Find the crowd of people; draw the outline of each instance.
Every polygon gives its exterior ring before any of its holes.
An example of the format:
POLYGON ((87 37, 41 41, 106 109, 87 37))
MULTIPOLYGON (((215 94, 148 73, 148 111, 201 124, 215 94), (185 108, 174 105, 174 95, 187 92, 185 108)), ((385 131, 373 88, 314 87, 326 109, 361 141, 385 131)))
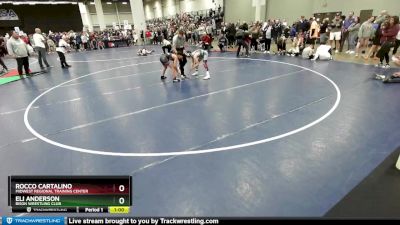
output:
POLYGON ((42 70, 53 67, 47 62, 47 55, 57 53, 61 63, 61 68, 68 68, 72 66, 66 62, 65 55, 67 52, 76 51, 76 52, 96 50, 101 50, 108 48, 123 46, 129 46, 134 45, 138 38, 134 31, 128 30, 115 30, 111 29, 100 32, 89 32, 85 31, 79 32, 70 31, 66 32, 52 32, 44 33, 38 28, 36 28, 34 33, 29 35, 21 31, 12 31, 3 37, 0 37, 0 64, 3 68, 2 73, 7 72, 8 68, 4 63, 2 57, 9 55, 17 60, 17 69, 21 78, 23 78, 23 68, 25 68, 25 74, 30 77, 30 73, 28 56, 37 55, 39 64, 42 70))
POLYGON ((218 8, 209 10, 208 13, 204 14, 197 12, 177 14, 175 16, 167 18, 160 18, 147 21, 147 30, 145 31, 143 37, 143 31, 141 34, 141 38, 144 38, 146 44, 161 44, 163 39, 172 40, 173 37, 178 30, 180 28, 184 30, 186 41, 191 44, 198 44, 201 40, 202 37, 206 34, 213 36, 217 34, 217 29, 220 29, 223 23, 224 13, 220 5, 218 8))
MULTIPOLYGON (((344 52, 359 58, 362 54, 365 59, 375 58, 379 59, 378 67, 389 68, 390 52, 393 47, 392 55, 395 56, 400 43, 400 36, 399 17, 389 15, 388 11, 382 10, 378 16, 374 16, 361 23, 360 18, 351 12, 346 16, 339 13, 332 19, 326 18, 322 19, 313 17, 308 19, 304 16, 290 26, 285 20, 273 19, 266 21, 228 23, 224 22, 224 13, 220 6, 215 9, 211 9, 205 14, 195 13, 181 13, 169 18, 160 18, 147 21, 146 30, 139 31, 131 30, 109 30, 98 32, 73 32, 54 32, 42 33, 40 29, 36 29, 34 34, 30 35, 14 32, 9 36, 0 39, 0 54, 9 54, 17 58, 19 73, 27 63, 25 57, 35 52, 39 58, 39 64, 41 68, 51 67, 46 60, 46 54, 58 53, 62 67, 67 69, 70 65, 66 63, 64 54, 70 51, 80 51, 99 50, 109 47, 130 46, 140 42, 146 45, 161 45, 164 54, 170 53, 177 54, 177 57, 166 57, 170 59, 178 59, 180 76, 185 77, 184 68, 186 61, 185 45, 195 45, 200 47, 208 53, 215 45, 223 52, 235 48, 237 57, 243 55, 249 58, 250 52, 263 52, 267 54, 277 54, 302 57, 313 60, 331 60, 333 53, 344 52), (26 49, 11 47, 22 45, 22 42, 26 44, 26 49), (271 47, 272 43, 276 45, 274 53, 271 47)), ((147 55, 152 53, 143 48, 139 55, 147 55)), ((6 71, 6 66, 1 59, 0 63, 6 71)))
POLYGON ((150 29, 161 30, 153 35, 146 36, 148 44, 162 44, 165 54, 165 49, 172 50, 170 41, 177 28, 181 28, 187 43, 196 45, 201 44, 202 48, 208 51, 213 48, 214 40, 221 51, 236 48, 237 57, 244 55, 249 58, 250 52, 263 52, 267 54, 277 54, 293 56, 300 56, 305 59, 318 60, 331 60, 333 54, 340 53, 362 57, 367 60, 372 59, 379 59, 377 67, 390 68, 390 51, 394 57, 400 44, 400 37, 399 16, 391 15, 385 10, 381 11, 379 15, 370 17, 364 23, 352 11, 347 15, 337 13, 333 19, 327 18, 319 19, 312 16, 308 19, 304 16, 290 26, 285 20, 273 19, 264 22, 260 21, 253 22, 249 24, 245 22, 225 23, 219 13, 223 14, 219 9, 217 14, 210 13, 210 17, 201 18, 184 14, 173 19, 155 20, 150 23, 150 29), (271 44, 276 44, 276 52, 271 51, 271 44))
POLYGON ((321 49, 328 49, 327 45, 336 53, 342 52, 347 48, 346 54, 353 54, 359 58, 363 52, 365 59, 377 57, 380 60, 379 67, 389 68, 389 52, 392 47, 394 56, 400 44, 399 21, 399 16, 391 16, 385 9, 377 17, 373 16, 361 24, 360 18, 351 11, 346 17, 340 14, 336 14, 335 18, 331 20, 327 18, 321 20, 314 17, 307 19, 303 16, 296 22, 289 26, 285 20, 269 20, 265 22, 254 22, 249 25, 246 23, 234 23, 223 24, 220 38, 222 47, 227 39, 229 48, 238 44, 237 53, 238 57, 242 46, 245 48, 247 57, 249 54, 249 49, 265 51, 263 53, 271 53, 271 42, 276 44, 277 53, 281 54, 296 55, 301 55, 305 56, 316 52, 316 44, 324 45, 321 49), (312 49, 304 55, 302 53, 308 46, 312 49), (383 60, 387 63, 383 66, 383 60))
POLYGON ((389 68, 389 52, 392 47, 394 56, 400 44, 399 23, 399 16, 390 16, 387 10, 382 10, 378 16, 373 16, 361 23, 360 17, 351 12, 346 16, 339 13, 332 19, 327 18, 321 19, 313 17, 308 19, 304 16, 290 26, 285 20, 273 19, 264 22, 260 21, 249 23, 244 22, 228 23, 223 22, 223 14, 220 10, 210 11, 210 16, 206 17, 184 14, 168 19, 157 19, 150 21, 144 39, 147 44, 160 44, 166 47, 170 45, 169 40, 164 44, 164 39, 171 40, 178 28, 182 28, 187 42, 194 45, 201 44, 203 49, 211 50, 215 39, 221 52, 237 47, 237 56, 241 55, 242 47, 245 51, 244 55, 248 57, 251 51, 260 51, 268 54, 273 53, 297 56, 315 55, 316 52, 330 53, 330 57, 323 57, 331 60, 332 53, 340 53, 346 50, 345 54, 354 55, 354 57, 362 57, 367 60, 373 58, 381 60, 378 67, 389 68), (270 44, 276 44, 277 52, 272 52, 270 44), (306 54, 302 54, 305 48, 309 50, 306 54), (317 45, 323 45, 318 52, 317 45), (382 64, 385 59, 386 64, 382 64))

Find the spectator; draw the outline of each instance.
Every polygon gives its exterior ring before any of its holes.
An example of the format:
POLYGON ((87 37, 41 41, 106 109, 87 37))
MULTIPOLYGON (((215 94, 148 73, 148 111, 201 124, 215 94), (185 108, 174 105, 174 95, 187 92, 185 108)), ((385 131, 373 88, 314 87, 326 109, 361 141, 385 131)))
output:
POLYGON ((296 36, 297 32, 296 27, 298 25, 294 24, 293 24, 290 30, 290 34, 289 35, 292 41, 293 41, 296 36))
POLYGON ((396 55, 398 48, 400 45, 400 30, 396 36, 395 44, 393 52, 393 55, 396 55))
POLYGON ((168 50, 168 53, 170 53, 172 48, 171 43, 171 42, 166 39, 164 39, 162 45, 163 45, 162 48, 164 54, 166 54, 166 51, 164 50, 168 50))
POLYGON ((202 40, 202 46, 204 50, 210 51, 211 47, 212 40, 211 35, 210 33, 203 35, 201 42, 202 40))
POLYGON ((310 41, 313 49, 314 49, 318 35, 320 31, 320 27, 318 23, 317 22, 314 17, 312 18, 310 18, 311 24, 310 31, 309 36, 310 34, 310 41))
MULTIPOLYGON (((87 34, 86 32, 82 32, 81 38, 82 46, 83 44, 83 49, 85 52, 88 48, 88 39, 89 39, 87 34)), ((60 40, 61 42, 62 37, 60 40)))
POLYGON ((301 17, 296 26, 296 30, 297 34, 301 29, 304 32, 308 31, 310 27, 310 25, 308 21, 306 20, 304 16, 301 16, 301 17))
POLYGON ((343 50, 344 44, 347 39, 348 43, 348 50, 350 50, 350 41, 348 37, 349 37, 349 28, 354 22, 354 12, 350 12, 348 16, 345 19, 343 23, 342 30, 342 36, 340 46, 340 50, 338 51, 342 52, 343 50))
POLYGON ((227 33, 228 45, 232 47, 236 44, 234 44, 235 41, 236 31, 235 27, 233 23, 229 23, 227 27, 227 33))
POLYGON ((373 38, 372 43, 373 44, 369 51, 365 56, 364 58, 368 60, 370 56, 372 59, 375 55, 381 44, 381 35, 382 31, 381 27, 384 22, 389 18, 389 15, 387 11, 386 10, 382 10, 379 16, 377 16, 373 24, 374 30, 375 30, 375 34, 373 38))
POLYGON ((63 68, 67 68, 72 67, 68 64, 67 63, 65 57, 65 52, 66 54, 69 50, 70 52, 70 46, 67 42, 69 38, 67 37, 69 36, 64 35, 60 40, 57 48, 56 49, 57 53, 58 53, 62 69, 63 68))
POLYGON ((45 68, 43 64, 43 61, 48 69, 50 66, 46 58, 46 50, 45 45, 46 41, 42 34, 41 35, 41 30, 38 28, 35 29, 35 33, 33 36, 33 40, 35 49, 38 54, 38 61, 41 69, 43 69, 45 68))
POLYGON ((376 65, 385 68, 389 68, 389 53, 391 48, 395 46, 396 35, 397 35, 400 29, 399 24, 399 17, 397 16, 392 16, 390 19, 388 24, 384 24, 382 27, 381 33, 381 37, 380 42, 382 47, 380 49, 377 53, 377 57, 378 56, 380 60, 380 64, 376 65), (384 67, 383 62, 384 58, 386 60, 386 64, 384 67))
POLYGON ((250 55, 249 54, 249 45, 248 47, 245 41, 245 31, 243 30, 243 26, 242 26, 237 30, 236 35, 236 41, 238 46, 237 53, 237 57, 239 57, 241 49, 243 46, 246 50, 246 56, 250 55))
POLYGON ((8 71, 8 69, 4 62, 2 58, 7 54, 6 45, 6 44, 3 37, 0 37, 0 64, 3 68, 1 72, 2 73, 4 73, 8 71))
POLYGON ((348 33, 349 31, 348 40, 348 50, 346 53, 350 54, 354 54, 355 52, 356 43, 357 43, 358 32, 361 26, 359 20, 361 19, 357 16, 354 16, 353 22, 347 29, 348 33))
POLYGON ((358 41, 356 49, 356 57, 358 57, 360 53, 360 49, 363 47, 369 48, 368 47, 368 46, 370 38, 372 38, 374 34, 374 31, 372 23, 375 19, 375 17, 371 17, 361 25, 358 32, 358 41))
POLYGON ((286 53, 286 37, 283 35, 282 34, 280 38, 278 38, 277 45, 278 50, 278 54, 283 55, 286 53))
POLYGON ((243 22, 242 28, 244 31, 248 31, 249 28, 247 23, 245 22, 243 22))
POLYGON ((264 39, 265 45, 265 51, 264 53, 268 54, 270 53, 270 49, 272 38, 272 26, 268 24, 263 30, 264 30, 265 34, 265 41, 264 39))
POLYGON ((254 48, 255 51, 259 50, 258 49, 258 40, 260 37, 260 28, 258 23, 256 23, 251 29, 251 48, 254 48))
POLYGON ((328 40, 329 39, 328 34, 329 18, 325 18, 322 22, 321 26, 320 27, 320 43, 326 43, 328 40))
POLYGON ((274 43, 278 43, 277 42, 278 37, 280 37, 282 33, 282 26, 279 20, 274 20, 276 21, 273 21, 272 25, 271 34, 272 38, 274 41, 274 43))
POLYGON ((12 33, 11 37, 7 42, 7 50, 9 54, 10 55, 17 60, 17 68, 20 78, 23 79, 23 72, 22 68, 24 67, 25 73, 27 76, 31 76, 29 66, 29 59, 28 57, 30 53, 28 49, 27 44, 21 39, 19 35, 16 31, 12 31, 12 33))
POLYGON ((334 42, 336 51, 334 52, 338 53, 340 48, 341 34, 342 25, 342 21, 339 13, 337 13, 335 19, 331 22, 330 27, 330 45, 333 46, 334 42), (335 42, 336 41, 336 44, 335 42))
POLYGON ((221 52, 227 51, 226 50, 226 48, 228 44, 228 39, 227 39, 225 34, 220 34, 219 42, 218 46, 219 46, 221 52))

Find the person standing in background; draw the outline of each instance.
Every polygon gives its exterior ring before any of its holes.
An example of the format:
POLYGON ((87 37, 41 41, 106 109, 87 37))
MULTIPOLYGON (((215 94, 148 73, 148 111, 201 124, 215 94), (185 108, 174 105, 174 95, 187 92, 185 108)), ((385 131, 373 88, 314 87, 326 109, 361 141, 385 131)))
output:
POLYGON ((10 56, 11 56, 16 59, 17 63, 17 68, 20 78, 23 79, 23 72, 22 68, 24 67, 25 73, 27 76, 31 76, 29 66, 29 60, 28 55, 29 57, 29 52, 27 44, 21 39, 19 35, 16 31, 12 31, 12 33, 11 37, 7 42, 7 50, 10 56))
POLYGON ((310 27, 310 26, 309 22, 305 19, 305 16, 301 16, 300 20, 296 23, 296 33, 299 33, 301 29, 304 32, 308 31, 310 27))
POLYGON ((340 17, 340 15, 341 14, 337 13, 335 19, 331 22, 330 27, 330 45, 333 46, 334 42, 336 51, 334 52, 338 53, 340 48, 341 37, 342 23, 343 23, 340 17), (336 41, 336 44, 335 42, 336 41))
POLYGON ((318 23, 315 18, 315 17, 311 18, 310 17, 311 24, 310 31, 309 36, 310 34, 310 39, 312 47, 313 50, 315 47, 316 41, 318 37, 318 35, 320 31, 320 27, 318 23))
POLYGON ((358 33, 358 41, 356 49, 356 55, 354 56, 358 57, 360 53, 360 49, 364 47, 366 47, 366 50, 364 51, 368 52, 368 47, 370 38, 372 38, 374 34, 374 31, 372 23, 375 19, 376 18, 372 16, 360 26, 358 33))
POLYGON ((70 49, 70 45, 66 42, 69 40, 68 36, 64 35, 60 40, 57 48, 56 49, 56 50, 58 54, 60 59, 62 69, 63 68, 65 68, 72 67, 68 64, 67 63, 65 57, 65 53, 67 53, 70 49))
POLYGON ((211 48, 212 38, 211 39, 211 34, 209 33, 206 34, 202 36, 204 37, 201 38, 203 49, 208 51, 209 52, 211 48))
POLYGON ((177 52, 176 53, 179 57, 179 63, 181 75, 182 78, 186 78, 185 71, 184 73, 184 68, 187 62, 187 58, 185 54, 184 55, 185 43, 185 37, 183 29, 179 29, 178 33, 173 37, 173 42, 172 44, 173 52, 177 52))
POLYGON ((46 68, 43 66, 43 62, 44 62, 47 68, 51 67, 47 61, 46 55, 46 51, 45 44, 46 40, 45 39, 41 33, 41 30, 38 28, 35 29, 35 34, 33 34, 34 49, 35 49, 38 54, 38 60, 40 67, 42 70, 46 68))
POLYGON ((348 41, 349 34, 349 27, 353 24, 354 20, 354 12, 350 12, 347 18, 344 20, 342 30, 342 35, 340 45, 340 50, 338 51, 342 52, 343 50, 343 49, 346 39, 348 42, 348 51, 350 47, 349 39, 348 41))
POLYGON ((395 45, 393 51, 393 56, 396 55, 398 48, 400 45, 400 30, 396 36, 395 45))
POLYGON ((258 49, 258 40, 260 37, 260 29, 261 29, 258 22, 251 28, 251 48, 255 47, 254 48, 254 50, 257 51, 258 49))
POLYGON ((236 30, 234 25, 233 23, 229 23, 227 26, 227 30, 226 28, 227 35, 226 35, 228 40, 228 44, 231 48, 234 47, 235 43, 236 30))
POLYGON ((358 35, 358 32, 361 26, 359 20, 361 19, 357 16, 352 17, 354 18, 353 22, 347 29, 349 33, 348 40, 348 51, 345 53, 350 54, 354 54, 355 52, 356 43, 358 35))
POLYGON ((228 44, 228 40, 225 35, 226 34, 220 34, 219 42, 218 47, 219 47, 221 52, 227 51, 226 50, 226 48, 228 44))
POLYGON ((394 16, 390 17, 389 23, 382 24, 381 29, 381 37, 380 39, 381 47, 378 51, 376 55, 380 59, 380 63, 375 66, 385 68, 390 68, 389 63, 389 53, 392 47, 394 47, 396 38, 397 35, 400 30, 399 21, 399 17, 397 16, 394 16), (383 65, 383 60, 385 60, 387 65, 383 65))
POLYGON ((3 60, 2 57, 7 54, 7 51, 5 45, 6 47, 5 43, 6 44, 3 37, 1 35, 0 38, 0 64, 3 68, 2 73, 7 72, 8 72, 8 69, 3 60))
POLYGON ((373 44, 369 51, 364 57, 364 59, 374 58, 381 45, 380 41, 381 37, 381 25, 389 18, 389 14, 387 10, 382 10, 379 16, 376 17, 374 22, 373 23, 375 34, 372 41, 373 43, 371 44, 373 44))
MULTIPOLYGON (((88 48, 88 36, 86 32, 82 32, 81 38, 82 46, 83 44, 83 49, 85 52, 88 48)), ((61 38, 59 43, 61 42, 62 38, 61 38)))
POLYGON ((171 43, 171 42, 164 38, 163 42, 162 43, 162 49, 164 54, 166 54, 166 49, 168 52, 169 53, 170 53, 172 48, 171 43))
POLYGON ((237 51, 237 57, 239 57, 242 46, 246 48, 246 50, 247 56, 248 54, 248 46, 246 47, 244 37, 244 29, 243 31, 242 27, 239 27, 239 28, 236 33, 236 41, 238 46, 237 51))
POLYGON ((76 46, 75 45, 76 49, 77 52, 81 50, 81 45, 82 43, 81 38, 81 34, 79 33, 78 32, 75 38, 76 46))
POLYGON ((270 50, 272 37, 271 31, 272 33, 272 26, 268 24, 263 30, 264 30, 265 34, 265 52, 263 53, 268 54, 270 54, 270 50))
POLYGON ((282 25, 279 19, 278 19, 274 21, 272 28, 272 37, 274 41, 274 43, 277 43, 278 38, 281 36, 282 32, 283 28, 282 30, 282 25))
POLYGON ((325 18, 322 22, 321 26, 320 27, 320 43, 326 43, 328 40, 329 39, 328 34, 329 18, 325 18))

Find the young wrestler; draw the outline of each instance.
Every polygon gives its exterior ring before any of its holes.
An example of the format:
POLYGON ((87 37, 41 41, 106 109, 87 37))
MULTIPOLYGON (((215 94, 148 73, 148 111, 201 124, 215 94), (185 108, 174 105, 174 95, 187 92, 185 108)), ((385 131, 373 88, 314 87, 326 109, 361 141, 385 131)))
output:
POLYGON ((193 76, 197 76, 198 74, 198 69, 200 62, 204 61, 203 62, 203 65, 207 72, 206 71, 206 76, 202 79, 207 80, 211 78, 210 75, 208 66, 207 62, 208 58, 208 53, 206 50, 198 49, 191 54, 192 60, 192 68, 191 70, 195 69, 197 71, 191 75, 193 76))
MULTIPOLYGON (((384 81, 382 82, 385 83, 400 83, 400 72, 396 72, 392 74, 394 75, 389 76, 378 74, 376 74, 375 79, 384 81)), ((393 55, 392 59, 395 64, 399 66, 400 66, 400 57, 394 56, 393 55)))
POLYGON ((307 46, 307 47, 303 49, 302 54, 302 58, 305 59, 313 59, 314 57, 314 52, 313 45, 311 45, 307 46))
POLYGON ((312 60, 314 60, 313 61, 318 59, 319 60, 332 60, 332 50, 330 45, 326 45, 326 43, 321 43, 321 45, 317 48, 314 56, 312 60))
POLYGON ((382 80, 383 83, 400 83, 400 72, 395 72, 397 73, 392 73, 394 74, 390 76, 379 74, 375 74, 375 79, 378 80, 382 80))
POLYGON ((165 54, 162 54, 160 57, 160 61, 162 64, 164 68, 161 78, 163 80, 164 80, 168 77, 165 76, 166 71, 168 67, 172 70, 173 82, 180 82, 180 76, 178 79, 178 74, 180 74, 178 67, 179 61, 179 56, 174 53, 169 53, 165 54), (172 60, 172 64, 171 62, 172 60))
POLYGON ((139 49, 137 53, 139 56, 147 56, 147 55, 152 53, 154 50, 148 50, 144 48, 143 49, 139 49))

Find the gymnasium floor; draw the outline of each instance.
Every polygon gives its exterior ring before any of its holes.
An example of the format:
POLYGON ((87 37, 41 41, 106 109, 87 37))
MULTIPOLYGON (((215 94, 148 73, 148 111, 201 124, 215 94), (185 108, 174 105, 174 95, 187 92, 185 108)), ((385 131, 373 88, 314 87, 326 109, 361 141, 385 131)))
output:
MULTIPOLYGON (((284 56, 253 55, 250 59, 237 59, 233 53, 212 53, 209 62, 212 79, 208 81, 193 77, 180 83, 172 83, 169 74, 166 82, 160 82, 161 66, 159 62, 160 48, 153 56, 136 57, 137 48, 119 48, 98 52, 74 53, 66 56, 73 68, 62 70, 55 56, 50 56, 49 62, 55 66, 46 74, 0 86, 0 128, 0 215, 11 215, 7 206, 7 175, 133 175, 133 199, 132 216, 231 216, 274 217, 289 216, 296 217, 323 216, 400 146, 400 116, 399 87, 395 84, 384 84, 371 78, 374 72, 383 72, 371 66, 340 62, 315 62, 284 56)), ((38 63, 32 65, 33 70, 38 70, 38 63)), ((6 64, 15 66, 13 59, 6 64)), ((394 68, 385 72, 392 73, 394 68)))

